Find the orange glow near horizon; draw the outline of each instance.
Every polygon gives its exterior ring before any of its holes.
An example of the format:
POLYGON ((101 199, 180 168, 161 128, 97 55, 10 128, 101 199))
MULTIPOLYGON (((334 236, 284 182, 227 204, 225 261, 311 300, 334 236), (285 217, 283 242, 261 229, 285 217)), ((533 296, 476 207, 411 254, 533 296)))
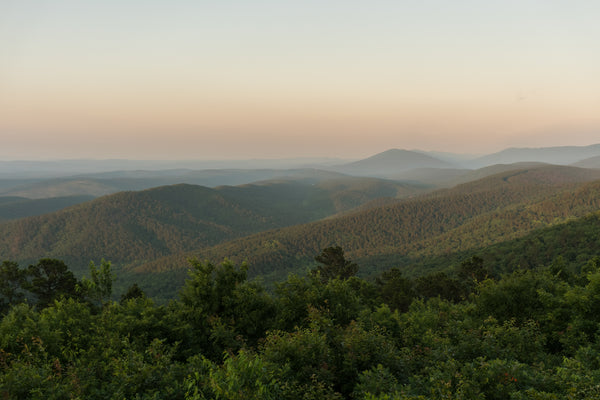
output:
POLYGON ((245 3, 194 5, 176 1, 180 8, 152 5, 141 11, 133 0, 111 1, 88 5, 64 0, 37 9, 15 0, 9 0, 8 12, 1 17, 0 46, 6 61, 0 67, 0 156, 110 157, 114 155, 136 158, 171 157, 275 157, 325 155, 340 157, 361 157, 393 147, 462 152, 492 152, 508 146, 584 145, 600 141, 600 82, 596 77, 600 66, 600 30, 591 10, 580 12, 566 5, 522 5, 517 15, 511 4, 479 6, 460 0, 450 7, 444 2, 407 6, 386 4, 379 8, 359 2, 324 5, 310 2, 301 5, 265 4, 249 8, 245 3))

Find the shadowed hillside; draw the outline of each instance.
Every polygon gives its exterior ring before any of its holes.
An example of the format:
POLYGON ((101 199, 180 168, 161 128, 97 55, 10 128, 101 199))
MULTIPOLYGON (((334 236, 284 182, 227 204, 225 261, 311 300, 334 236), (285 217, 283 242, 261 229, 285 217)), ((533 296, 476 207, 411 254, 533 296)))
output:
MULTIPOLYGON (((432 271, 441 271, 460 264, 464 260, 474 255, 478 257, 497 274, 509 272, 519 269, 533 269, 544 265, 548 265, 560 257, 569 269, 581 265, 582 260, 587 260, 600 256, 600 212, 597 211, 575 219, 567 217, 564 222, 540 229, 536 229, 525 235, 517 238, 489 245, 484 243, 465 250, 453 252, 442 256, 437 255, 414 258, 404 270, 408 275, 422 275, 432 271)), ((586 212, 573 213, 577 215, 586 212)))

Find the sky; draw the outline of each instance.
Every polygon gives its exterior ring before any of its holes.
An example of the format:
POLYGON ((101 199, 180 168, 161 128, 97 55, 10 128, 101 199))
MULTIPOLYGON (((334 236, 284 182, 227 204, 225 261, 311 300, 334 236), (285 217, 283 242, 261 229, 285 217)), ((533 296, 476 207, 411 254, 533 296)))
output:
POLYGON ((535 147, 600 143, 600 0, 373 0, 367 1, 203 0, 0 0, 0 158, 9 159, 129 158, 134 159, 230 159, 305 157, 361 158, 392 148, 483 154, 511 147, 535 147))

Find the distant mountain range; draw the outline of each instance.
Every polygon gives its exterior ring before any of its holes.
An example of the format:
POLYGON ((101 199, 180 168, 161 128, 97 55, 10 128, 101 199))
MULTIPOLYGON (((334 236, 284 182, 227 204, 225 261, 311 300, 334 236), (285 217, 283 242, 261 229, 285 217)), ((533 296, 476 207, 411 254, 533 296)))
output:
POLYGON ((84 195, 97 197, 122 191, 131 190, 142 190, 160 186, 184 183, 212 187, 227 185, 239 185, 273 179, 279 179, 301 181, 308 183, 313 183, 325 180, 346 177, 339 173, 314 169, 298 169, 288 170, 270 169, 248 170, 218 169, 216 170, 171 170, 149 171, 140 170, 132 171, 116 171, 59 178, 21 180, 6 180, 0 181, 0 196, 16 196, 34 199, 63 196, 84 195))
POLYGON ((109 259, 123 284, 139 281, 156 293, 172 295, 186 275, 187 259, 193 257, 218 261, 226 257, 238 262, 248 260, 251 276, 260 276, 272 282, 311 266, 314 257, 322 248, 333 245, 343 246, 349 256, 361 263, 363 274, 374 273, 393 266, 402 267, 408 273, 418 276, 422 268, 439 266, 444 256, 458 257, 483 246, 495 246, 545 228, 600 210, 600 145, 535 149, 512 149, 472 160, 472 164, 485 164, 482 168, 464 167, 467 161, 445 155, 443 160, 423 152, 393 149, 362 160, 319 168, 281 169, 231 169, 197 170, 185 169, 108 171, 55 178, 39 176, 0 179, 0 261, 9 259, 26 264, 43 257, 64 259, 78 275, 85 273, 90 260, 109 259))
POLYGON ((508 164, 522 162, 540 162, 561 165, 570 165, 591 157, 600 156, 600 144, 586 146, 568 146, 554 147, 532 148, 511 148, 495 153, 480 157, 468 162, 467 165, 477 168, 497 164, 508 164))
POLYGON ((481 168, 488 167, 513 169, 524 163, 540 163, 577 166, 585 168, 600 168, 600 144, 596 145, 536 148, 512 148, 477 158, 459 154, 391 149, 361 160, 343 163, 333 159, 254 160, 244 161, 177 161, 89 160, 0 162, 0 196, 14 196, 35 199, 83 195, 96 197, 125 190, 141 190, 164 185, 184 183, 213 187, 224 185, 237 185, 271 179, 300 179, 317 181, 339 177, 343 175, 374 177, 408 182, 434 187, 448 187, 473 179, 473 174, 485 175, 481 168), (256 168, 261 165, 281 166, 281 168, 256 168), (212 169, 196 169, 192 168, 211 165, 212 169), (303 165, 303 168, 289 168, 290 165, 303 165))
POLYGON ((188 170, 245 169, 297 169, 321 167, 343 163, 344 159, 332 158, 318 158, 259 159, 239 160, 139 160, 117 159, 96 160, 92 159, 55 160, 43 161, 32 160, 14 161, 0 161, 0 179, 12 179, 49 178, 117 171, 142 171, 188 170))

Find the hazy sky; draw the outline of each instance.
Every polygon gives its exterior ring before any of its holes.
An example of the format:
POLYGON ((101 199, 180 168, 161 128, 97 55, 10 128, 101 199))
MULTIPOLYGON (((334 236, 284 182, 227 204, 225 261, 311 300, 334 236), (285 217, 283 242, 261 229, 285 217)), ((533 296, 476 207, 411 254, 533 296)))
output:
POLYGON ((600 141, 600 0, 445 0, 345 1, 309 0, 0 0, 0 156, 4 159, 41 158, 274 158, 296 156, 364 157, 391 148, 483 153, 511 146, 586 145, 600 141))

